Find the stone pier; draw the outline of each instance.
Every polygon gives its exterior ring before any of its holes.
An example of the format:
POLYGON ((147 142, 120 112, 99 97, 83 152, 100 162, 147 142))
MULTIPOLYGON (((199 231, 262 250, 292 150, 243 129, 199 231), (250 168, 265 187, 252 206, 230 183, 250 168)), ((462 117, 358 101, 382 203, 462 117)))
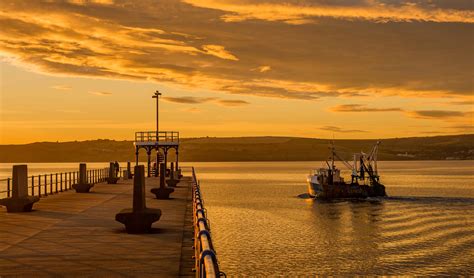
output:
POLYGON ((194 277, 192 261, 189 260, 189 252, 181 253, 190 248, 182 242, 190 242, 189 233, 184 233, 186 208, 190 201, 191 191, 191 177, 184 177, 181 186, 175 189, 172 200, 156 200, 149 190, 159 185, 158 178, 146 178, 145 198, 147 207, 161 209, 162 215, 159 221, 155 223, 151 234, 128 234, 124 232, 124 226, 115 220, 115 214, 122 209, 131 206, 133 193, 133 180, 121 180, 118 184, 111 186, 101 182, 94 186, 94 191, 88 194, 77 194, 71 191, 43 198, 36 204, 33 212, 25 214, 15 214, 7 213, 5 208, 0 207, 0 277, 59 277, 63 276, 100 277, 176 277, 184 276, 194 277))

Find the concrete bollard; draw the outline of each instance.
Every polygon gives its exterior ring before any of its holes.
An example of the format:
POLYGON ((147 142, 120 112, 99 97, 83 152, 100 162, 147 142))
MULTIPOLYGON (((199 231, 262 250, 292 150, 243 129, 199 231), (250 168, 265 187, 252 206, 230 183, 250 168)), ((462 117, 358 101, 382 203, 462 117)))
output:
POLYGON ((159 199, 169 199, 169 195, 175 190, 172 188, 166 187, 165 182, 165 171, 166 171, 164 163, 160 163, 160 187, 151 189, 151 193, 155 194, 156 198, 159 199))
POLYGON ((28 176, 27 165, 14 165, 12 172, 12 197, 6 198, 0 200, 0 205, 7 206, 7 212, 30 212, 35 202, 39 201, 39 197, 35 196, 28 196, 28 176))
POLYGON ((79 183, 75 184, 72 185, 72 188, 76 190, 77 193, 89 193, 91 188, 94 186, 94 183, 88 183, 87 176, 87 168, 85 163, 80 163, 79 168, 79 183))
POLYGON ((109 167, 109 171, 107 179, 107 183, 110 184, 116 184, 119 179, 116 175, 117 171, 116 170, 115 164, 114 162, 110 162, 109 167))
POLYGON ((129 179, 133 178, 132 172, 131 169, 131 162, 129 161, 127 161, 127 169, 128 177, 129 179))
POLYGON ((86 184, 88 183, 87 176, 87 168, 85 163, 81 163, 79 166, 79 183, 82 184, 86 184))
POLYGON ((170 175, 170 177, 166 182, 169 187, 176 187, 176 186, 179 182, 179 180, 175 179, 174 168, 174 164, 175 163, 171 162, 170 175))
POLYGON ((123 170, 123 174, 122 175, 124 180, 128 180, 129 178, 128 170, 123 170))
POLYGON ((145 170, 143 165, 135 166, 134 170, 135 174, 134 177, 133 200, 133 208, 125 209, 116 215, 115 220, 125 225, 127 233, 146 233, 151 231, 151 227, 153 223, 159 220, 161 216, 161 209, 156 209, 146 208, 145 191, 145 170))

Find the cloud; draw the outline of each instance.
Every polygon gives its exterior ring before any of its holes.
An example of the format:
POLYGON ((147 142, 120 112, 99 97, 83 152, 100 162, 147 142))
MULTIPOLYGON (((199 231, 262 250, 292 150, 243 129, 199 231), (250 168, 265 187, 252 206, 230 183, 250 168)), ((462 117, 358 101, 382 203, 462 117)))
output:
POLYGON ((400 108, 394 107, 387 108, 383 108, 369 107, 365 105, 357 104, 343 104, 345 105, 340 105, 330 108, 331 111, 338 112, 395 112, 404 111, 400 108))
POLYGON ((455 21, 463 15, 472 19, 470 6, 457 1, 438 1, 427 6, 418 0, 416 5, 391 1, 289 1, 284 5, 271 1, 245 1, 235 4, 225 0, 213 1, 187 1, 169 0, 153 6, 149 0, 91 1, 51 1, 3 0, 0 4, 0 55, 30 70, 54 75, 117 79, 138 80, 176 86, 190 91, 198 89, 224 93, 288 99, 311 100, 354 96, 447 97, 472 95, 472 74, 473 46, 472 24, 455 21), (219 18, 247 16, 244 21, 224 22, 219 18), (280 23, 292 21, 293 25, 280 23), (307 22, 316 23, 296 25, 307 22))
POLYGON ((326 131, 328 131, 340 133, 365 133, 369 131, 354 129, 344 129, 339 127, 333 126, 322 126, 324 127, 319 127, 318 129, 326 131))
POLYGON ((58 90, 71 90, 72 88, 71 86, 65 85, 55 85, 50 88, 52 88, 58 90))
POLYGON ((205 53, 224 59, 238 61, 239 59, 229 52, 222 46, 218 45, 204 45, 202 46, 205 53))
POLYGON ((252 71, 257 71, 261 73, 267 72, 271 70, 272 68, 270 66, 264 65, 262 66, 260 66, 256 68, 252 69, 252 71))
POLYGON ((457 105, 474 105, 474 100, 461 100, 459 101, 454 101, 450 102, 450 104, 457 105))
POLYGON ((200 97, 184 96, 182 97, 162 97, 163 100, 170 102, 182 104, 199 104, 213 102, 220 105, 225 106, 239 106, 249 104, 249 102, 243 100, 233 99, 222 99, 214 97, 206 97, 208 98, 200 97))
POLYGON ((422 110, 420 111, 411 111, 407 112, 411 117, 423 119, 443 119, 461 117, 466 116, 466 112, 457 111, 445 110, 422 110))
MULTIPOLYGON (((420 21, 443 22, 453 22, 474 23, 474 12, 468 9, 464 10, 453 8, 445 8, 438 6, 433 2, 427 4, 404 1, 379 1, 375 0, 367 1, 334 1, 334 3, 327 1, 310 1, 290 0, 283 3, 279 3, 269 0, 243 1, 239 3, 231 0, 183 0, 186 2, 195 6, 205 8, 218 10, 226 12, 220 17, 227 22, 236 22, 255 19, 269 21, 281 21, 290 24, 305 24, 318 22, 313 18, 327 17, 350 20, 365 20, 379 22, 401 22, 420 21)), ((469 0, 459 2, 465 2, 467 9, 469 0)), ((447 1, 439 1, 442 3, 447 1)))
POLYGON ((184 96, 182 97, 161 97, 164 101, 176 103, 185 104, 199 104, 208 102, 213 100, 216 98, 205 98, 188 96, 184 96))
POLYGON ((201 110, 197 108, 193 107, 192 108, 188 108, 182 109, 183 112, 196 113, 202 112, 201 111, 201 110))
POLYGON ((457 125, 451 126, 448 128, 455 129, 461 131, 467 132, 472 131, 474 130, 474 125, 472 124, 468 125, 457 125))
POLYGON ((72 4, 81 5, 101 4, 99 5, 110 5, 114 4, 114 0, 68 0, 66 1, 72 4))
POLYGON ((101 96, 108 96, 112 95, 112 93, 103 91, 90 91, 89 93, 94 95, 101 96))
POLYGON ((219 99, 221 100, 217 100, 217 103, 224 106, 238 106, 250 104, 249 102, 242 100, 224 99, 219 99))

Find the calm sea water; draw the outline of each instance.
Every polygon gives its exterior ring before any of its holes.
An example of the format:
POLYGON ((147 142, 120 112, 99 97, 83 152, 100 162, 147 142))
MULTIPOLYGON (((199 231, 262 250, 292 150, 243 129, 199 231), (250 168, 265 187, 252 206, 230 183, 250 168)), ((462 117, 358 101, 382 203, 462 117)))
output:
POLYGON ((416 162, 381 162, 379 168, 390 198, 361 201, 345 201, 323 202, 301 197, 306 191, 305 179, 309 169, 320 167, 320 162, 195 163, 205 202, 211 222, 211 228, 221 267, 228 275, 261 276, 362 275, 474 275, 474 161, 422 161, 416 162))
MULTIPOLYGON (((231 276, 301 276, 324 275, 474 275, 474 161, 419 161, 415 162, 379 162, 382 181, 386 186, 389 198, 360 201, 344 201, 324 202, 306 198, 306 176, 311 168, 320 168, 322 162, 241 162, 219 163, 182 163, 195 166, 201 184, 204 200, 211 222, 214 244, 217 250, 221 269, 231 276)), ((75 170, 78 163, 29 163, 30 174, 35 174, 75 170)), ((0 179, 11 175, 11 164, 0 164, 0 179)), ((87 167, 94 168, 105 167, 108 163, 90 163, 87 167)))

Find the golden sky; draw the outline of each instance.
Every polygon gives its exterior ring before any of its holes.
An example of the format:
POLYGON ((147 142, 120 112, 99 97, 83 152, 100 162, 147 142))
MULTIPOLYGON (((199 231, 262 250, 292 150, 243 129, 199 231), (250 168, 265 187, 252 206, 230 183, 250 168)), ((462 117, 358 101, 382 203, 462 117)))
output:
POLYGON ((0 145, 44 141, 63 141, 105 138, 121 140, 132 139, 135 131, 155 129, 155 106, 151 96, 156 89, 162 92, 160 126, 162 130, 179 130, 182 137, 211 136, 297 136, 331 138, 378 138, 473 133, 474 33, 474 7, 471 0, 423 0, 405 1, 383 0, 242 0, 47 0, 1 0, 0 8, 0 145))

